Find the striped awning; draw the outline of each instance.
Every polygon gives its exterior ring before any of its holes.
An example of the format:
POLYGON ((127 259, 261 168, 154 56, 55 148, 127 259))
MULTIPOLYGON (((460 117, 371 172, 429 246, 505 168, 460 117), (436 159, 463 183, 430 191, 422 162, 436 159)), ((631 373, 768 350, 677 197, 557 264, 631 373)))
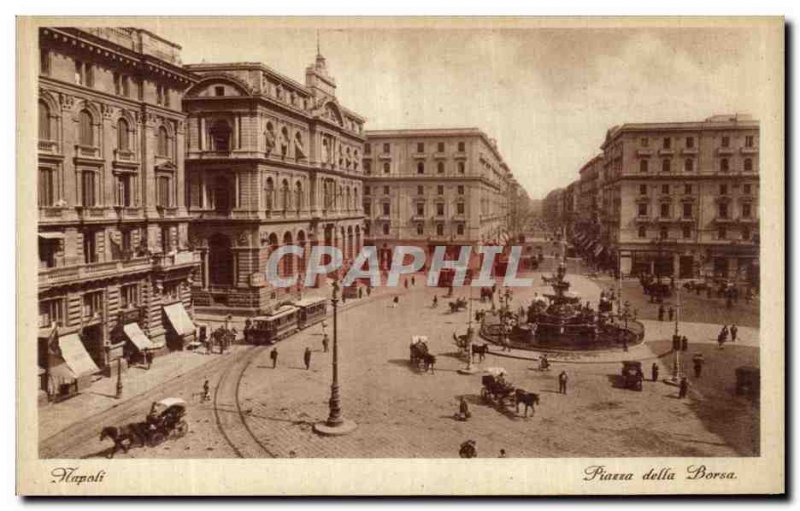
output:
POLYGON ((155 348, 154 344, 150 340, 144 333, 139 326, 138 323, 133 322, 133 323, 124 324, 123 329, 126 335, 138 350, 142 352, 146 350, 155 348))
POLYGON ((165 305, 164 310, 170 323, 178 335, 183 336, 190 335, 195 332, 195 325, 180 301, 166 306, 165 305))
POLYGON ((59 338, 59 345, 62 356, 71 371, 78 377, 99 372, 98 368, 84 346, 78 335, 75 333, 63 336, 59 338))

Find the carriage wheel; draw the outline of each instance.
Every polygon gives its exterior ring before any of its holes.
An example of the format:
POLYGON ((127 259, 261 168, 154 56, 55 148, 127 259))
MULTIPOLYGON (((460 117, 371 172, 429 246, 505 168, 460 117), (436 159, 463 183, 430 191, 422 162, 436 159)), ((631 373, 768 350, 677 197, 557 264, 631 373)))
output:
POLYGON ((150 436, 149 440, 149 444, 151 447, 155 447, 162 443, 165 439, 166 438, 164 434, 163 433, 159 431, 154 431, 150 436))
POLYGON ((175 436, 178 438, 185 436, 189 432, 189 427, 187 422, 181 419, 177 424, 174 430, 175 436))

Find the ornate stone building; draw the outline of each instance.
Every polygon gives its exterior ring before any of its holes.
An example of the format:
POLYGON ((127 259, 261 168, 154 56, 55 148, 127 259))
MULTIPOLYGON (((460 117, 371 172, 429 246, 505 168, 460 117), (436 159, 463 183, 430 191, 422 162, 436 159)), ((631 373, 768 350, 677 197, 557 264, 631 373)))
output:
POLYGON ((457 255, 459 246, 505 242, 508 236, 511 190, 515 183, 495 143, 477 128, 368 131, 364 155, 364 207, 368 244, 377 246, 382 266, 390 265, 394 247, 398 245, 413 245, 423 248, 430 257, 435 246, 445 245, 453 248, 449 253, 457 255))
POLYGON ((44 28, 39 31, 40 59, 38 113, 38 196, 40 365, 43 371, 43 387, 52 387, 57 379, 79 376, 106 368, 127 350, 167 345, 181 346, 190 334, 184 327, 190 310, 190 279, 199 262, 188 248, 188 216, 184 201, 183 165, 185 117, 181 110, 181 94, 195 79, 180 66, 180 47, 147 31, 130 28, 44 28))
POLYGON ((353 259, 363 244, 362 167, 364 119, 340 104, 336 97, 336 82, 327 72, 325 59, 318 54, 314 63, 306 69, 305 84, 299 83, 259 63, 197 64, 184 66, 200 79, 185 94, 182 104, 188 116, 186 169, 188 210, 192 218, 190 237, 192 245, 202 254, 202 271, 193 290, 195 306, 212 313, 216 308, 245 314, 269 310, 302 292, 299 286, 285 289, 273 288, 264 278, 269 255, 281 245, 299 245, 305 248, 304 257, 285 256, 279 272, 285 275, 303 274, 309 251, 316 244, 340 247, 347 259, 353 259))

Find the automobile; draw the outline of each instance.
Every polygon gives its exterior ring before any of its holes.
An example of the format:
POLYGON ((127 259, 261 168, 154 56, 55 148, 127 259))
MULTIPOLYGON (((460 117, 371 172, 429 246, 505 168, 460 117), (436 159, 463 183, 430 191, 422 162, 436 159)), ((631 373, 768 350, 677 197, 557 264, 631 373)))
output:
POLYGON ((642 384, 644 377, 642 369, 642 363, 639 361, 633 361, 627 360, 622 362, 621 374, 624 388, 638 391, 642 391, 642 384))

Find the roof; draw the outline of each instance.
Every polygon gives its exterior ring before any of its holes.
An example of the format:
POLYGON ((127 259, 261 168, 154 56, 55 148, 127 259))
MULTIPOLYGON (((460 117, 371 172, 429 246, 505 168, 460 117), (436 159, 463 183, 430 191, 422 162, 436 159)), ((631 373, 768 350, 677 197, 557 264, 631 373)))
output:
POLYGON ((159 404, 167 408, 174 406, 179 406, 186 407, 186 403, 183 399, 179 398, 169 397, 171 398, 165 398, 157 402, 159 404))
POLYGON ((327 299, 322 297, 316 298, 308 297, 310 298, 305 298, 294 302, 294 305, 298 307, 305 307, 328 301, 327 299))

